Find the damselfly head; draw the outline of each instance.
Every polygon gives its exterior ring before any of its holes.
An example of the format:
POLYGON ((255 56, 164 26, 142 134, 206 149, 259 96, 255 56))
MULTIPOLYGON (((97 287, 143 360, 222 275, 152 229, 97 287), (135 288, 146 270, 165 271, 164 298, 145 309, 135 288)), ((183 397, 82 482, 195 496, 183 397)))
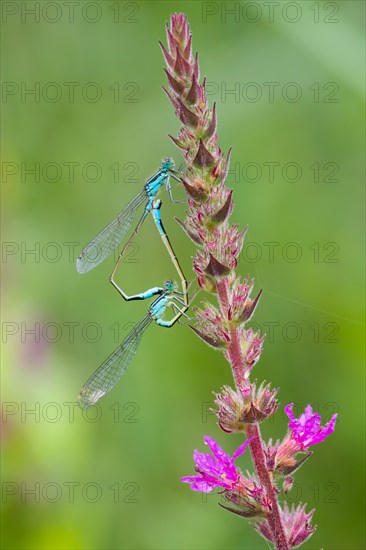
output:
POLYGON ((169 280, 164 283, 164 285, 165 289, 170 292, 176 290, 177 290, 178 286, 177 283, 171 280, 169 280))
POLYGON ((173 160, 174 159, 169 158, 162 160, 162 166, 163 170, 170 170, 174 168, 175 164, 173 160))

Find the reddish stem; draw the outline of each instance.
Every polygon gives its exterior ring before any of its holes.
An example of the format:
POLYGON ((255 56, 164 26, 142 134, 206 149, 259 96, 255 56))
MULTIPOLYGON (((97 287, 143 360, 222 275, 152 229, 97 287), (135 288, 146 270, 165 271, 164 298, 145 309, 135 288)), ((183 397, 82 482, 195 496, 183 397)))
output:
MULTIPOLYGON (((243 359, 240 343, 240 338, 236 327, 232 326, 230 330, 230 345, 228 349, 228 352, 235 382, 237 388, 243 388, 247 383, 244 376, 243 359)), ((227 319, 227 314, 229 301, 228 294, 228 285, 227 278, 225 278, 216 281, 216 284, 219 300, 221 310, 227 319)))
MULTIPOLYGON (((249 445, 254 466, 260 481, 265 488, 269 499, 271 503, 271 511, 267 518, 277 550, 290 550, 283 527, 275 490, 270 472, 267 470, 265 456, 263 448, 259 424, 249 424, 246 431, 247 438, 253 438, 249 445)), ((238 390, 244 387, 248 383, 244 375, 243 360, 238 331, 237 327, 232 326, 230 332, 230 342, 228 350, 228 356, 231 365, 236 386, 238 390)), ((227 278, 216 281, 219 301, 221 309, 227 319, 228 302, 229 304, 227 278)))
POLYGON ((252 458, 259 480, 265 488, 271 504, 271 511, 268 516, 267 520, 271 530, 274 541, 278 550, 290 550, 291 548, 288 543, 283 527, 276 495, 275 489, 272 482, 272 477, 266 466, 265 457, 262 442, 259 424, 257 423, 248 425, 246 432, 248 438, 255 437, 249 444, 252 458))

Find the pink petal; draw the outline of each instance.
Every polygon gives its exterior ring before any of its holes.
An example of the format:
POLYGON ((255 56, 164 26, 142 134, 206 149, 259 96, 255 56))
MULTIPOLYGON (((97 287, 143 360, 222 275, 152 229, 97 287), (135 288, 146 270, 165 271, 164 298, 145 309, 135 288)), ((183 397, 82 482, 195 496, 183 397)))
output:
POLYGON ((226 463, 231 460, 230 459, 229 455, 227 455, 217 442, 212 438, 209 436, 205 436, 204 439, 205 442, 209 447, 212 452, 219 462, 223 462, 226 463))
POLYGON ((248 444, 257 436, 254 436, 244 442, 234 453, 232 456, 232 459, 236 459, 236 458, 244 453, 248 444))
POLYGON ((295 419, 293 413, 293 411, 294 403, 293 403, 286 405, 284 408, 284 410, 286 414, 290 420, 294 420, 295 419))

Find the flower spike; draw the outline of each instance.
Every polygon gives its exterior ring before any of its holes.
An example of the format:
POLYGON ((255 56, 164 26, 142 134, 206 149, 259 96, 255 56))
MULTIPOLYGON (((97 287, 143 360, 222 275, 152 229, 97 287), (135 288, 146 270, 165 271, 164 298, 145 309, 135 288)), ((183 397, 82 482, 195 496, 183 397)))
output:
POLYGON ((187 219, 178 223, 197 247, 193 260, 193 267, 199 287, 210 294, 210 301, 204 299, 195 310, 195 325, 190 327, 206 344, 222 352, 232 370, 235 387, 224 386, 216 397, 218 424, 225 433, 245 433, 247 439, 231 457, 212 439, 206 435, 205 442, 211 452, 207 454, 194 451, 196 475, 183 477, 182 481, 190 484, 192 490, 209 493, 218 487, 227 504, 220 503, 221 507, 242 518, 256 518, 254 525, 258 532, 279 550, 290 550, 306 541, 316 529, 311 526, 313 511, 305 513, 305 505, 289 508, 285 502, 281 509, 277 494, 289 492, 294 482, 292 475, 312 454, 308 447, 324 440, 335 428, 336 414, 322 428, 320 416, 308 405, 298 419, 294 417, 292 403, 284 407, 289 419, 288 432, 282 441, 264 443, 259 430, 259 423, 274 414, 278 406, 276 389, 264 382, 251 381, 250 376, 262 353, 264 337, 248 325, 257 307, 262 291, 253 294, 254 279, 240 277, 236 272, 246 231, 229 222, 234 205, 232 190, 225 183, 229 173, 231 147, 225 157, 218 143, 216 103, 209 107, 205 76, 201 82, 198 54, 193 55, 191 29, 186 15, 177 12, 171 16, 167 29, 167 47, 161 46, 166 65, 165 70, 168 86, 165 92, 182 124, 177 136, 171 138, 184 157, 186 168, 180 182, 187 195, 187 219), (255 473, 244 475, 234 462, 249 444, 255 473))

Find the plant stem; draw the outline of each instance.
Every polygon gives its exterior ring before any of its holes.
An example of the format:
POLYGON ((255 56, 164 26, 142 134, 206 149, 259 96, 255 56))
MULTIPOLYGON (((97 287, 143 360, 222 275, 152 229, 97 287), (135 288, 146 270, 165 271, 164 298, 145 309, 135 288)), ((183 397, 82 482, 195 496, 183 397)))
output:
POLYGON ((249 445, 253 463, 260 481, 266 489, 269 498, 271 502, 271 511, 267 518, 277 550, 290 550, 291 548, 288 544, 282 523, 275 490, 272 481, 272 476, 268 471, 266 465, 265 457, 263 449, 259 423, 249 424, 246 431, 247 437, 250 438, 254 437, 249 445))
MULTIPOLYGON (((256 470, 258 478, 265 488, 269 499, 271 502, 271 511, 267 518, 277 550, 290 550, 282 524, 275 489, 273 485, 271 475, 267 469, 266 464, 259 424, 249 424, 246 430, 247 438, 253 438, 249 445, 254 466, 256 470)), ((228 354, 236 386, 238 390, 243 389, 248 383, 244 375, 243 361, 238 330, 233 324, 230 333, 230 343, 228 349, 228 354)), ((228 304, 228 288, 226 276, 220 280, 216 280, 216 284, 221 311, 227 316, 228 304)))
MULTIPOLYGON (((243 360, 238 332, 237 328, 233 324, 230 330, 230 344, 228 350, 228 354, 230 358, 230 362, 232 369, 235 382, 237 388, 243 388, 247 383, 244 376, 243 360)), ((228 295, 228 286, 226 277, 220 280, 216 280, 216 284, 219 300, 220 308, 227 318, 228 302, 229 304, 228 295)))

